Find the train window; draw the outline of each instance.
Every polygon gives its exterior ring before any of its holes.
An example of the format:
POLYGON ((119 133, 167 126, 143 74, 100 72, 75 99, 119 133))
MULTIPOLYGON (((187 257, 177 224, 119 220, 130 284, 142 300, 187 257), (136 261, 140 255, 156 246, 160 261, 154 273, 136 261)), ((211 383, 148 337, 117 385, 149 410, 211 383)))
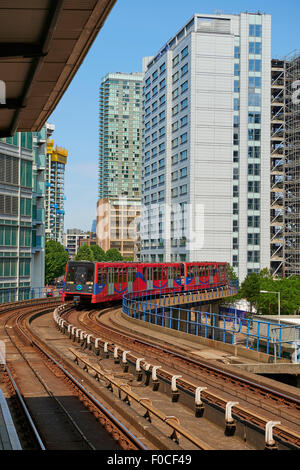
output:
POLYGON ((113 268, 114 275, 113 280, 114 283, 118 283, 118 268, 113 268))
POLYGON ((180 266, 181 273, 179 274, 182 276, 186 275, 185 274, 185 265, 182 263, 180 266))
POLYGON ((167 268, 165 267, 163 268, 162 269, 162 279, 165 280, 167 279, 167 268))
POLYGON ((66 278, 66 282, 69 283, 74 283, 75 281, 75 271, 76 273, 75 267, 71 266, 70 267, 69 265, 67 274, 66 278))
POLYGON ((123 268, 123 283, 126 283, 127 281, 127 268, 123 268))
POLYGON ((134 282, 136 279, 136 269, 134 268, 128 268, 128 282, 134 282))
POLYGON ((146 282, 147 278, 147 268, 144 267, 143 270, 143 278, 146 282))
POLYGON ((157 281, 158 279, 158 269, 159 268, 155 267, 153 269, 153 280, 157 281))

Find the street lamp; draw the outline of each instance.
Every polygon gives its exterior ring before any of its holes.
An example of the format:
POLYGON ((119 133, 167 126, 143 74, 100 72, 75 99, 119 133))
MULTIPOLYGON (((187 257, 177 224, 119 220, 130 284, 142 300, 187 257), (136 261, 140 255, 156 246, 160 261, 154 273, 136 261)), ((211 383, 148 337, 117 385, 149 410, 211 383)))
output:
POLYGON ((277 294, 278 296, 278 322, 280 325, 280 292, 270 291, 260 290, 260 293, 270 293, 277 294))

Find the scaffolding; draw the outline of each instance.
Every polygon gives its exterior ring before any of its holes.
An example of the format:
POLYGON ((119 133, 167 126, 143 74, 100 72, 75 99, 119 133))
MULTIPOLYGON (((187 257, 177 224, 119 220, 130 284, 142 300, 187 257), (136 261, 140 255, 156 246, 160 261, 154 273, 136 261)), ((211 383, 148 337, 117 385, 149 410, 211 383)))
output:
POLYGON ((285 141, 284 150, 285 160, 284 167, 285 171, 284 184, 285 207, 284 216, 285 220, 284 229, 284 257, 285 261, 284 274, 288 277, 292 275, 300 275, 300 100, 297 99, 297 88, 300 89, 300 54, 296 53, 285 62, 285 141))
POLYGON ((284 274, 284 172, 285 156, 284 152, 285 130, 285 61, 281 60, 273 59, 271 65, 271 136, 270 140, 271 146, 271 154, 270 193, 270 252, 271 270, 272 274, 282 277, 284 274))

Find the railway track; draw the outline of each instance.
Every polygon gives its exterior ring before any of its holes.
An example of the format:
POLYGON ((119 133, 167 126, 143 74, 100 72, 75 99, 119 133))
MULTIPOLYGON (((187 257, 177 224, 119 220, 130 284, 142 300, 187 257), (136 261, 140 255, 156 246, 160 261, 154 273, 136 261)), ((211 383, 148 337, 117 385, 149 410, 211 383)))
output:
POLYGON ((101 316, 99 322, 99 311, 92 310, 79 313, 70 312, 60 318, 77 325, 81 332, 86 331, 93 334, 94 348, 96 338, 101 338, 100 344, 103 349, 105 345, 111 356, 116 354, 116 345, 118 345, 117 354, 120 358, 125 351, 130 351, 126 356, 128 360, 135 364, 137 357, 147 358, 141 364, 149 364, 149 371, 153 373, 153 363, 159 365, 156 374, 161 382, 170 384, 173 377, 184 370, 187 378, 177 377, 176 382, 176 388, 180 391, 180 395, 195 397, 196 386, 195 379, 200 379, 202 384, 206 382, 218 389, 227 392, 222 394, 205 390, 201 391, 202 403, 226 413, 226 407, 230 399, 242 399, 247 406, 239 404, 234 404, 234 419, 245 426, 255 428, 262 433, 266 433, 267 422, 273 421, 267 415, 277 420, 273 430, 274 439, 281 442, 289 448, 295 448, 300 449, 300 436, 299 431, 300 405, 299 396, 285 393, 275 388, 264 386, 260 382, 236 375, 223 367, 210 364, 195 358, 183 351, 176 344, 176 348, 160 344, 137 337, 137 333, 133 334, 125 331, 124 324, 118 327, 106 319, 106 324, 100 323, 101 319, 108 317, 111 312, 101 316), (170 373, 166 369, 167 365, 174 371, 170 373), (249 409, 249 402, 253 405, 254 411, 249 409), (285 424, 277 424, 279 419, 285 424))
POLYGON ((25 448, 64 450, 129 449, 145 449, 144 445, 133 435, 84 388, 80 382, 74 377, 50 354, 46 345, 37 338, 33 337, 29 327, 30 319, 53 311, 53 307, 60 303, 47 301, 4 306, 1 310, 0 321, 2 332, 1 338, 5 338, 7 346, 7 365, 1 369, 1 383, 11 401, 18 402, 18 409, 25 429, 18 430, 25 448), (88 408, 90 413, 83 412, 88 408))

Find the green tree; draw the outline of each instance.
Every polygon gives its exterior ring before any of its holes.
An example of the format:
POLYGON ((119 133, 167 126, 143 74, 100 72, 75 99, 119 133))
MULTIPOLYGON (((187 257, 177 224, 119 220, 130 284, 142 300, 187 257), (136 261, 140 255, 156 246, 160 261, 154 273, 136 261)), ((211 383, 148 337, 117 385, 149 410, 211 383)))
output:
POLYGON ((238 278, 232 266, 228 263, 227 264, 227 268, 228 276, 230 281, 237 281, 238 279, 238 278))
POLYGON ((91 247, 86 244, 85 244, 79 248, 75 257, 75 260, 78 261, 94 261, 94 257, 93 252, 91 249, 91 247))
POLYGON ((259 275, 255 273, 250 273, 241 284, 240 289, 238 295, 239 298, 246 298, 250 304, 250 310, 251 312, 254 305, 257 309, 257 305, 259 301, 260 293, 260 286, 259 275))
POLYGON ((123 258, 120 252, 115 248, 110 248, 112 249, 107 250, 105 254, 106 261, 123 261, 123 258))
POLYGON ((105 251, 99 246, 97 245, 91 245, 90 247, 93 254, 94 260, 95 261, 99 262, 107 260, 106 259, 105 251))
POLYGON ((52 240, 46 242, 45 247, 45 284, 51 284, 55 279, 64 274, 68 257, 68 253, 60 243, 52 240))

